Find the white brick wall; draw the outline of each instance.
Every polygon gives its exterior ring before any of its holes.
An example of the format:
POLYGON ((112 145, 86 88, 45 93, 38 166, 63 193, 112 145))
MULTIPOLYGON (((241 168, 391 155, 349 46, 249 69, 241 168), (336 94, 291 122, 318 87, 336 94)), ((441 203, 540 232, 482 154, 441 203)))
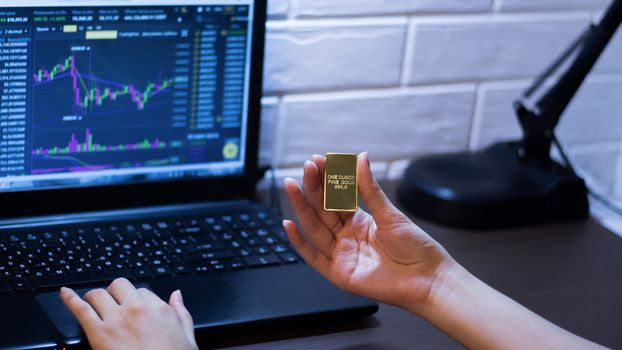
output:
POLYGON ((532 15, 473 16, 462 18, 451 18, 415 20, 414 52, 410 61, 411 71, 409 81, 414 84, 429 83, 439 83, 457 81, 483 81, 531 77, 539 72, 561 52, 566 45, 580 33, 590 19, 589 15, 580 13, 560 16, 538 16, 532 19, 532 15))
POLYGON ((406 21, 401 19, 391 19, 366 23, 359 21, 342 23, 336 21, 328 26, 322 23, 277 23, 270 23, 266 37, 265 89, 267 93, 333 89, 344 89, 356 87, 373 87, 397 85, 400 77, 406 30, 406 21))
POLYGON ((282 124, 276 137, 278 146, 275 156, 277 164, 289 166, 298 166, 299 162, 314 153, 325 153, 331 151, 355 152, 368 151, 377 160, 391 160, 407 158, 417 154, 436 152, 462 150, 467 146, 471 121, 471 111, 475 96, 475 86, 460 86, 441 90, 400 90, 353 92, 342 94, 334 93, 318 96, 309 95, 285 97, 283 101, 282 116, 282 124))
MULTIPOLYGON (((261 161, 279 168, 278 174, 299 174, 299 167, 311 154, 329 151, 369 152, 379 176, 399 177, 409 158, 424 154, 482 148, 496 141, 518 138, 521 134, 510 104, 534 75, 538 73, 594 18, 598 18, 611 0, 270 0, 266 56, 261 161)), ((560 126, 559 133, 581 173, 603 191, 622 198, 622 31, 620 31, 592 75, 570 107, 560 126)))
POLYGON ((444 13, 455 12, 460 13, 481 12, 490 11, 492 7, 492 0, 470 0, 466 1, 454 0, 342 0, 292 0, 293 14, 298 17, 319 17, 342 16, 357 16, 380 15, 395 14, 399 15, 421 13, 444 13))
POLYGON ((499 0, 499 9, 503 11, 543 11, 588 9, 597 10, 605 7, 612 1, 606 0, 562 0, 564 1, 556 0, 499 0))

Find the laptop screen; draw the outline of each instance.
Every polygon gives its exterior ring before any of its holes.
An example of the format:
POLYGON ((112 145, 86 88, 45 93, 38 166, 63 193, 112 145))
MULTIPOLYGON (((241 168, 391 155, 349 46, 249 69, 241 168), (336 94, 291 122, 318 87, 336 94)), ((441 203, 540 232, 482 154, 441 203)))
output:
POLYGON ((125 0, 22 0, 3 3, 0 7, 0 191, 26 191, 43 189, 126 184, 130 183, 239 175, 244 172, 248 115, 253 5, 252 0, 160 1, 125 0))

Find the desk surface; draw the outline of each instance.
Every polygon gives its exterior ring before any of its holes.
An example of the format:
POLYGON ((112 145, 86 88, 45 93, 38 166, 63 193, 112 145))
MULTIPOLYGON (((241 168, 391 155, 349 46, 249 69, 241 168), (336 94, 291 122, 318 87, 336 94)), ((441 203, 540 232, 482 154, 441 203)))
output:
MULTIPOLYGON (((622 348, 622 239, 605 229, 593 220, 494 232, 468 232, 440 227, 421 220, 414 220, 446 248, 454 258, 479 278, 549 320, 574 333, 612 348, 622 348)), ((288 349, 297 348, 318 349, 402 349, 406 348, 439 349, 460 348, 457 343, 419 318, 391 306, 381 305, 378 313, 371 317, 346 324, 325 324, 296 329, 284 329, 254 334, 241 334, 234 339, 216 339, 208 346, 242 349, 288 349)), ((390 195, 394 192, 395 184, 387 183, 382 185, 390 195)), ((293 219, 293 213, 284 200, 285 216, 293 219)))

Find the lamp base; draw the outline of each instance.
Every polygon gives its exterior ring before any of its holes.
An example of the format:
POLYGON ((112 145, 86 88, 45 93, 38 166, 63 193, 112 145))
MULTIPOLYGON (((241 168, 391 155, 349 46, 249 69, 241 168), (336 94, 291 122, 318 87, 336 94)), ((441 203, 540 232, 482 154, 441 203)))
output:
POLYGON ((403 207, 415 215, 441 224, 463 228, 480 229, 504 228, 581 219, 585 219, 590 215, 585 181, 553 160, 527 159, 519 156, 520 142, 496 144, 482 151, 471 153, 461 153, 427 157, 414 161, 406 171, 404 177, 397 190, 398 199, 403 207))

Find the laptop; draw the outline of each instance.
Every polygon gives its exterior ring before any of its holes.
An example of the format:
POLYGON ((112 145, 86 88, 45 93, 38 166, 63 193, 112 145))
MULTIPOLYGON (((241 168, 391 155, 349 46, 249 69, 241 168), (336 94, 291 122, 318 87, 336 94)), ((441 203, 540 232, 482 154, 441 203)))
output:
POLYGON ((85 343, 84 333, 57 297, 60 286, 70 286, 82 293, 90 288, 107 286, 114 278, 125 277, 165 298, 180 288, 198 329, 217 330, 262 325, 282 326, 293 321, 369 315, 377 310, 377 305, 367 300, 342 293, 305 265, 289 244, 277 213, 254 200, 258 171, 258 138, 266 7, 265 0, 75 0, 22 0, 0 3, 0 275, 0 348, 42 348, 85 343))

